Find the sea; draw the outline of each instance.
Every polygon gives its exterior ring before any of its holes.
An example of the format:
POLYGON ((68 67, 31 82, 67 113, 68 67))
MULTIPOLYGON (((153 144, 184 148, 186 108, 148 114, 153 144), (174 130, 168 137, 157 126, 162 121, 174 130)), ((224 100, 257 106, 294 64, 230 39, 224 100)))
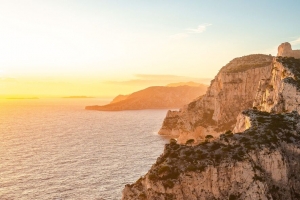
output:
POLYGON ((122 198, 122 191, 125 185, 133 183, 146 173, 155 162, 157 158, 163 151, 164 145, 170 139, 161 137, 157 133, 168 110, 148 110, 107 112, 99 111, 88 111, 83 108, 87 105, 105 104, 107 100, 95 99, 52 99, 20 99, 0 101, 0 200, 7 200, 86 200, 116 200, 122 198))

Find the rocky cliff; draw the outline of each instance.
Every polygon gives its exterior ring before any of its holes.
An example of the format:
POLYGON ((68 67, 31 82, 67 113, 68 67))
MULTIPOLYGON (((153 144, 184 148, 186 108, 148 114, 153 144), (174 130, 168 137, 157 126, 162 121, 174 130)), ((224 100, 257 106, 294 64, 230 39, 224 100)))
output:
POLYGON ((244 200, 262 199, 260 200, 284 199, 288 200, 295 199, 300 199, 300 115, 296 112, 281 114, 272 114, 255 110, 248 110, 243 112, 244 116, 250 119, 250 127, 243 132, 234 134, 229 131, 223 134, 217 139, 210 141, 207 136, 207 141, 195 146, 180 145, 173 141, 165 146, 164 153, 158 158, 156 162, 145 176, 140 178, 137 182, 131 185, 126 185, 123 194, 123 200, 146 199, 167 200, 165 199, 192 200, 213 200, 217 199, 244 200))
POLYGON ((208 134, 215 136, 217 136, 224 131, 230 130, 234 127, 238 114, 245 109, 251 108, 256 95, 256 93, 260 80, 269 78, 272 67, 272 56, 258 54, 256 55, 250 55, 234 59, 221 69, 220 71, 212 82, 205 95, 183 107, 180 111, 169 111, 158 134, 164 135, 168 135, 172 137, 178 138, 178 142, 184 143, 189 139, 193 139, 196 141, 201 141, 208 134))
MULTIPOLYGON (((251 58, 248 67, 229 63, 220 71, 204 96, 189 104, 178 112, 169 112, 164 122, 162 130, 168 135, 178 136, 178 143, 174 138, 165 147, 164 153, 160 156, 147 174, 131 185, 127 185, 123 191, 123 199, 155 199, 159 200, 174 199, 192 199, 211 200, 219 199, 240 200, 249 199, 274 200, 278 199, 295 200, 300 200, 300 117, 299 113, 300 99, 300 60, 293 57, 280 57, 271 58, 261 55, 252 55, 257 58, 257 63, 263 63, 261 58, 265 58, 268 63, 254 65, 251 58), (247 88, 241 89, 239 84, 230 83, 234 86, 226 86, 224 76, 236 77, 240 73, 244 73, 244 76, 248 76, 248 84, 244 84, 247 88), (201 132, 196 135, 192 120, 200 120, 197 126, 202 128, 201 132), (254 70, 258 71, 255 75, 262 80, 255 81, 254 70), (203 139, 202 142, 194 143, 201 135, 203 139), (225 119, 229 122, 227 126, 223 126, 225 119), (238 98, 243 102, 236 102, 233 98, 238 98), (232 105, 232 109, 224 108, 232 105), (217 116, 224 116, 224 120, 217 116), (250 84, 255 84, 253 89, 250 84), (208 116, 207 110, 211 110, 208 116), (182 145, 183 141, 187 145, 182 145), (184 140, 181 139, 184 134, 184 140)), ((236 60, 252 57, 248 56, 236 60)))
POLYGON ((261 80, 259 84, 258 90, 253 106, 258 108, 260 110, 270 112, 290 112, 294 110, 300 112, 300 90, 299 92, 300 84, 300 59, 296 59, 292 57, 277 57, 273 59, 273 64, 272 72, 269 77, 269 78, 261 80))
POLYGON ((207 89, 207 85, 202 84, 196 87, 190 86, 167 87, 165 86, 156 86, 150 87, 140 91, 138 91, 129 95, 120 95, 115 98, 111 103, 103 106, 87 106, 86 109, 89 110, 113 111, 128 110, 153 109, 162 109, 179 108, 195 99, 196 98, 205 93, 207 89))

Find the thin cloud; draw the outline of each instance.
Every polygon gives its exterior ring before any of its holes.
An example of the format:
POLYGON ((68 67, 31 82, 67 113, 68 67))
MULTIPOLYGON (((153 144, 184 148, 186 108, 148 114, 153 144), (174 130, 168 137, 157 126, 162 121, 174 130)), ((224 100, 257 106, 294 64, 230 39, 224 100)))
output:
POLYGON ((198 34, 202 33, 207 30, 207 27, 213 25, 208 23, 207 23, 199 25, 197 28, 191 28, 185 29, 185 32, 175 34, 170 36, 170 40, 179 40, 184 39, 190 36, 190 34, 198 34))
POLYGON ((207 27, 213 25, 211 24, 206 23, 201 25, 200 25, 195 29, 192 28, 186 29, 188 32, 189 33, 201 33, 205 31, 206 31, 207 27))
POLYGON ((300 38, 297 39, 290 42, 292 45, 296 45, 300 44, 300 38))

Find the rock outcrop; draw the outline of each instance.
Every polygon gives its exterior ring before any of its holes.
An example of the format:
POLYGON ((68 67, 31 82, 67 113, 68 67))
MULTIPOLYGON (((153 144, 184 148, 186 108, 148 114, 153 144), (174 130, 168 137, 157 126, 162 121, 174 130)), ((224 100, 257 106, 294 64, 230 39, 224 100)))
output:
POLYGON ((103 106, 87 106, 86 109, 88 110, 111 111, 131 110, 152 109, 177 109, 190 102, 201 95, 205 93, 207 89, 207 85, 202 84, 196 87, 190 86, 167 87, 165 86, 156 86, 150 87, 140 91, 138 91, 129 95, 120 95, 115 98, 111 103, 103 106))
POLYGON ((145 176, 141 177, 135 184, 127 185, 123 191, 123 200, 135 199, 162 200, 172 199, 179 200, 189 199, 212 200, 218 199, 241 200, 259 199, 264 200, 300 200, 300 194, 300 99, 300 58, 279 56, 274 58, 255 54, 254 58, 258 64, 246 57, 235 59, 237 61, 246 58, 249 67, 241 67, 232 61, 222 69, 213 81, 206 94, 186 106, 178 112, 169 111, 160 132, 174 136, 178 136, 178 141, 171 139, 170 144, 166 144, 164 152, 158 159, 145 176), (237 77, 242 80, 235 83, 237 77), (234 83, 225 84, 228 80, 234 83), (202 137, 202 142, 196 141, 202 137), (263 63, 264 58, 268 63, 263 63), (186 141, 186 145, 181 144, 186 141))
POLYGON ((285 57, 289 57, 300 58, 300 50, 292 50, 291 44, 287 42, 283 43, 278 47, 278 52, 277 56, 285 57))
POLYGON ((251 108, 256 95, 257 88, 260 80, 269 78, 272 67, 272 56, 257 54, 234 59, 220 70, 220 71, 212 82, 205 95, 183 107, 180 111, 169 111, 158 134, 179 138, 177 142, 184 143, 189 139, 193 139, 197 141, 203 140, 205 136, 209 134, 215 136, 227 130, 232 130, 236 122, 236 118, 240 112, 247 108, 251 108))
POLYGON ((157 160, 147 174, 132 185, 126 185, 123 191, 123 200, 148 199, 164 200, 169 199, 184 200, 188 199, 193 200, 234 199, 247 200, 259 199, 263 200, 282 199, 290 200, 295 199, 300 199, 300 178, 298 175, 300 172, 300 115, 296 112, 281 114, 272 114, 255 110, 248 110, 243 112, 244 116, 250 119, 251 126, 243 132, 234 134, 227 132, 214 141, 207 141, 195 146, 180 145, 173 141, 165 146, 164 152, 157 160))
POLYGON ((261 80, 259 84, 258 90, 253 106, 258 108, 260 110, 270 112, 278 112, 276 113, 285 112, 290 112, 294 110, 300 112, 300 59, 296 59, 292 57, 277 57, 274 58, 272 72, 269 78, 261 80))

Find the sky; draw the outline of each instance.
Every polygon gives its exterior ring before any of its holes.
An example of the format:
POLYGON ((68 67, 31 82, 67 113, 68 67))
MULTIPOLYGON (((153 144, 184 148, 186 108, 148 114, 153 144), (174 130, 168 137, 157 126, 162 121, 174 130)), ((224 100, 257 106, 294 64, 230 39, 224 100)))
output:
POLYGON ((221 68, 234 58, 250 54, 259 53, 276 55, 278 45, 283 42, 291 42, 293 49, 300 49, 300 26, 298 26, 300 17, 300 1, 256 0, 247 1, 241 0, 220 1, 214 0, 197 1, 189 0, 182 1, 172 0, 155 1, 137 0, 43 0, 0 0, 0 96, 16 95, 39 96, 58 96, 83 95, 105 97, 112 97, 118 94, 127 94, 152 85, 165 85, 172 82, 193 81, 209 84, 221 68))

